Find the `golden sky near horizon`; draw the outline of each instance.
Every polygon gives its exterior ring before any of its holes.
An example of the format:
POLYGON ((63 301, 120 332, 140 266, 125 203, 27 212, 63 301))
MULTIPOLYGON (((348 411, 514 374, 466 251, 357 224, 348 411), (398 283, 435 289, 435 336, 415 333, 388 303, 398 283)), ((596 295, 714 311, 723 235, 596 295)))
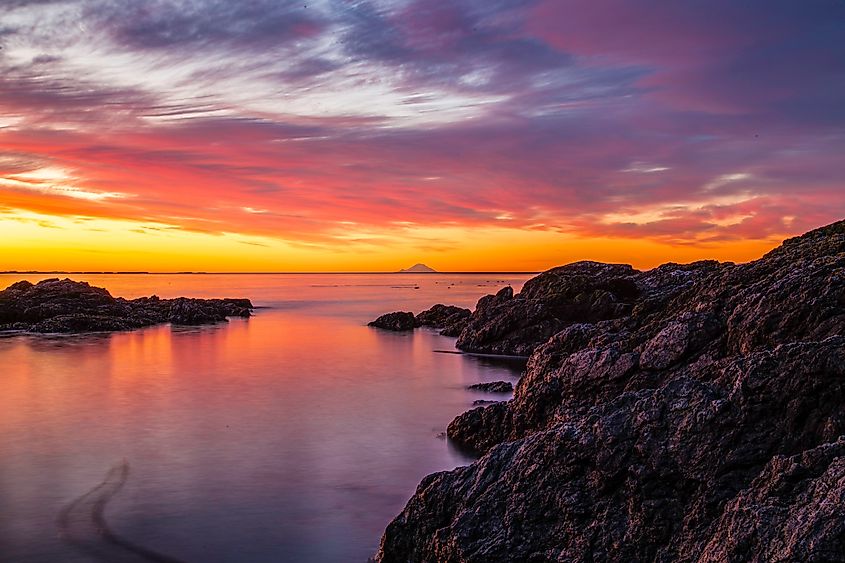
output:
POLYGON ((668 245, 645 240, 569 237, 556 233, 478 227, 469 231, 459 228, 414 230, 391 241, 389 235, 375 235, 347 243, 338 248, 325 247, 319 251, 271 238, 228 233, 214 234, 169 229, 165 226, 106 219, 61 218, 31 213, 20 213, 5 219, 0 247, 6 270, 123 271, 174 272, 178 271, 245 272, 394 271, 421 261, 441 271, 539 271, 578 260, 596 260, 631 264, 639 268, 650 268, 669 260, 687 262, 714 257, 739 262, 755 259, 773 247, 777 241, 749 241, 715 245, 668 245), (427 243, 408 243, 408 239, 454 241, 451 248, 427 248, 427 243))

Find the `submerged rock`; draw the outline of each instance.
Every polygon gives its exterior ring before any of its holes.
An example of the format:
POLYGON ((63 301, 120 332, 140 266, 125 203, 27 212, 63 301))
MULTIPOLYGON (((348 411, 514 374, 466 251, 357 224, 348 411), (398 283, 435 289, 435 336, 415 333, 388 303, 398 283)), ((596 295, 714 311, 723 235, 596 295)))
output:
POLYGON ((45 333, 66 333, 126 330, 168 322, 189 325, 223 322, 230 316, 249 317, 254 306, 246 299, 160 299, 154 296, 129 300, 114 297, 105 289, 92 286, 85 282, 78 282, 68 279, 61 280, 56 278, 41 281, 35 284, 25 281, 17 282, 0 292, 0 330, 18 330, 45 333))
POLYGON ((475 464, 426 477, 401 514, 386 529, 376 559, 382 562, 407 561, 841 561, 845 552, 845 357, 845 221, 790 240, 757 261, 741 265, 704 262, 683 266, 671 263, 643 273, 626 267, 582 263, 549 271, 528 282, 520 295, 483 298, 458 343, 491 351, 534 350, 512 400, 470 410, 451 422, 446 433, 457 446, 483 455, 475 464))
POLYGON ((409 331, 414 329, 416 325, 415 319, 413 313, 407 312, 393 312, 381 316, 367 325, 387 330, 396 331, 409 331))

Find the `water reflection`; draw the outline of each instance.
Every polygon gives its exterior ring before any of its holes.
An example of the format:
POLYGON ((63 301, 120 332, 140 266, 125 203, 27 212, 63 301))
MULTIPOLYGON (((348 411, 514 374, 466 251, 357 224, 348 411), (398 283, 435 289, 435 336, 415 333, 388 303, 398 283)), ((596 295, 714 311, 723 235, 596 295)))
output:
POLYGON ((375 550, 382 529, 404 504, 423 475, 468 462, 438 436, 452 418, 482 396, 464 389, 471 383, 517 378, 518 369, 485 359, 432 352, 453 347, 453 340, 423 329, 411 334, 387 333, 365 326, 366 321, 390 309, 420 310, 438 301, 469 306, 483 293, 465 278, 419 279, 420 290, 391 290, 391 282, 377 276, 155 276, 112 276, 88 281, 129 297, 155 292, 164 297, 179 295, 250 297, 264 307, 252 319, 199 328, 154 327, 134 332, 68 337, 20 336, 0 338, 0 498, 0 559, 17 561, 88 560, 57 538, 55 520, 61 509, 100 482, 106 470, 125 457, 132 466, 131 476, 105 512, 116 535, 187 561, 363 561, 375 550))

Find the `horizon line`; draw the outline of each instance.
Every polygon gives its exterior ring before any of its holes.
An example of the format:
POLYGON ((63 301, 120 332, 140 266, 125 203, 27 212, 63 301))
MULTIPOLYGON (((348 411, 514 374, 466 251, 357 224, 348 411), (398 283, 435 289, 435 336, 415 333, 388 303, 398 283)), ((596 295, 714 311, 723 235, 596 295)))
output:
POLYGON ((537 271, 446 271, 424 272, 376 271, 269 271, 253 272, 225 271, 221 272, 197 271, 167 271, 163 272, 143 271, 77 271, 55 270, 47 271, 29 270, 25 271, 15 270, 0 271, 0 275, 21 274, 50 275, 54 274, 77 275, 311 275, 320 274, 343 275, 359 274, 374 275, 389 275, 393 274, 410 275, 422 275, 426 276, 442 274, 455 275, 486 274, 497 274, 501 275, 508 274, 539 274, 543 270, 537 271))

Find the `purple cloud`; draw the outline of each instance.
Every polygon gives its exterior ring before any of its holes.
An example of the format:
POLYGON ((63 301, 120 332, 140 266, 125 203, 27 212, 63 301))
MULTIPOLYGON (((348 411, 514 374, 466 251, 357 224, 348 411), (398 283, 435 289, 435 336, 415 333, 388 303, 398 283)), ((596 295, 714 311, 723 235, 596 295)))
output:
MULTIPOLYGON (((102 0, 0 3, 6 26, 0 36, 0 142, 9 174, 27 163, 61 168, 87 189, 132 194, 84 211, 123 218, 155 220, 206 231, 229 229, 304 241, 329 241, 339 222, 353 222, 363 228, 386 229, 396 224, 492 226, 655 239, 686 244, 794 233, 845 215, 845 134, 845 6, 832 0, 785 2, 574 0, 411 2, 225 2, 221 0, 143 3, 102 0)), ((41 210, 49 194, 41 191, 30 205, 41 210)), ((14 204, 26 207, 26 193, 17 190, 14 204)))

